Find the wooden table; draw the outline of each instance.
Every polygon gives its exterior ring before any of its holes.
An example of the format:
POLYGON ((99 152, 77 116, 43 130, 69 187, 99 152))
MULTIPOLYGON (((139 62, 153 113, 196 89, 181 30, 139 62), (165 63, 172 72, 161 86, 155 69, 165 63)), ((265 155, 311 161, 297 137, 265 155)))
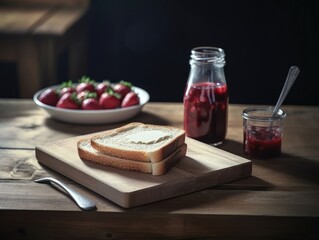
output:
MULTIPOLYGON (((271 239, 318 239, 319 231, 319 107, 293 106, 282 107, 287 113, 284 132, 283 153, 281 157, 267 160, 253 160, 253 172, 251 177, 190 194, 130 209, 124 209, 87 189, 38 164, 33 152, 36 144, 116 127, 122 124, 91 126, 75 125, 59 122, 50 118, 30 100, 13 100, 1 99, 0 104, 0 160, 0 239, 146 239, 271 239), (38 177, 52 175, 64 180, 78 191, 89 197, 97 203, 97 209, 92 211, 82 211, 65 195, 46 184, 36 184, 32 180, 38 177)), ((144 107, 143 112, 131 120, 147 123, 162 124, 182 127, 183 107, 181 103, 149 103, 144 107)), ((242 151, 242 126, 241 111, 248 106, 230 104, 227 141, 220 147, 225 150, 246 157, 242 151)))

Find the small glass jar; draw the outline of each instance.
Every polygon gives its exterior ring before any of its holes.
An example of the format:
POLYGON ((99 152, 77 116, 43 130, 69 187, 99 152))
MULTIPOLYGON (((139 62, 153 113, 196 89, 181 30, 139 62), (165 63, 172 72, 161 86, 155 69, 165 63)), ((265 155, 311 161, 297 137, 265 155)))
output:
POLYGON ((190 64, 191 67, 183 99, 184 107, 184 128, 187 136, 209 144, 216 145, 221 144, 225 138, 227 130, 228 104, 229 99, 227 86, 224 72, 225 60, 225 54, 223 49, 214 47, 198 47, 193 49, 192 48, 190 64))
POLYGON ((275 116, 272 116, 273 111, 273 107, 256 107, 245 109, 242 114, 243 120, 243 145, 245 153, 252 157, 259 158, 270 158, 278 156, 281 154, 281 148, 283 133, 283 123, 287 113, 280 109, 275 116))

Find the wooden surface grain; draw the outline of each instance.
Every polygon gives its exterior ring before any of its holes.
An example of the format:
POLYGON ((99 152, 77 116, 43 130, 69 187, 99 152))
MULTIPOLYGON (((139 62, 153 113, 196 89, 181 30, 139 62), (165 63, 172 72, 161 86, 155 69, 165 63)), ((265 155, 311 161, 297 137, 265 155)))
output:
MULTIPOLYGON (((44 236, 49 239, 59 239, 66 236, 70 239, 139 239, 143 237, 150 239, 257 239, 317 239, 319 235, 319 118, 319 107, 293 106, 282 106, 287 115, 285 122, 282 156, 267 160, 252 159, 244 155, 242 148, 242 125, 241 112, 247 105, 230 105, 227 138, 221 149, 252 160, 253 168, 251 177, 193 193, 130 209, 122 208, 84 187, 39 164, 34 157, 34 146, 38 144, 109 129, 126 123, 120 123, 108 125, 88 126, 68 124, 53 120, 30 100, 18 100, 2 99, 0 105, 0 235, 7 239, 21 238, 30 239, 40 239, 44 236), (97 210, 86 212, 80 210, 69 197, 49 185, 37 184, 31 181, 41 176, 53 176, 61 179, 97 203, 97 210)), ((183 107, 181 103, 148 103, 140 114, 129 121, 140 121, 146 123, 161 124, 182 127, 183 119, 183 107)))

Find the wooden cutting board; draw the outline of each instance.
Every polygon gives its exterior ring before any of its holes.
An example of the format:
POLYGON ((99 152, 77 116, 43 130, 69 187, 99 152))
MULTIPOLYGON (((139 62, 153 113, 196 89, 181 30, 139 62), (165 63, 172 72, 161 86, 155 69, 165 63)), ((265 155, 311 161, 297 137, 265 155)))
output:
POLYGON ((252 171, 252 165, 251 161, 233 154, 192 139, 186 137, 186 142, 188 146, 186 156, 179 161, 169 172, 161 176, 154 176, 150 174, 123 170, 105 166, 86 161, 80 159, 77 152, 77 141, 84 138, 88 138, 96 134, 96 133, 66 139, 36 146, 36 157, 39 162, 68 177, 123 207, 128 208, 166 199, 200 190, 250 176, 252 171))

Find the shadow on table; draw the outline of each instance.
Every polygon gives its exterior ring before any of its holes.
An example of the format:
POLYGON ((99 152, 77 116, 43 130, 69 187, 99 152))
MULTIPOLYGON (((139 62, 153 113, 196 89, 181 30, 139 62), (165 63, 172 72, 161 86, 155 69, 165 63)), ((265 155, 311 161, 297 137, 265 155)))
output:
MULTIPOLYGON (((267 159, 259 159, 250 157, 243 152, 243 147, 242 143, 230 140, 226 140, 225 143, 218 147, 219 148, 229 152, 248 159, 253 162, 253 177, 255 174, 267 174, 272 169, 272 173, 278 173, 281 179, 284 179, 284 184, 288 184, 290 178, 292 186, 297 179, 301 180, 300 179, 304 182, 308 182, 309 185, 319 185, 319 162, 314 159, 300 157, 289 154, 283 153, 279 157, 267 159)), ((273 181, 276 181, 276 177, 274 175, 273 181)))
POLYGON ((245 158, 250 159, 243 151, 243 144, 239 142, 227 139, 221 145, 217 146, 218 148, 234 154, 245 158))

